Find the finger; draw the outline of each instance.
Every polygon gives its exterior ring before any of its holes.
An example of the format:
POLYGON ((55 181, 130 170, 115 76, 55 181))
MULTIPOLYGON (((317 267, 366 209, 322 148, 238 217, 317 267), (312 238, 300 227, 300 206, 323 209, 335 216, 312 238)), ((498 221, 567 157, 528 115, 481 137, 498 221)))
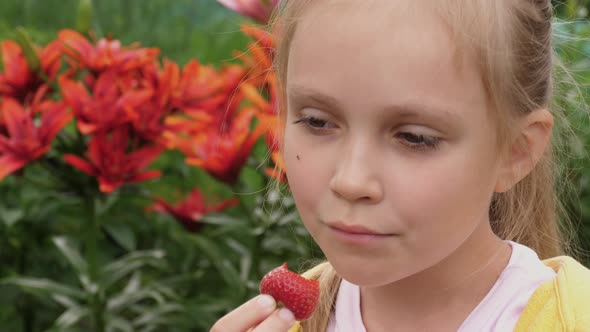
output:
POLYGON ((213 332, 244 332, 257 325, 269 316, 274 310, 276 306, 276 302, 270 295, 259 295, 238 307, 217 321, 210 331, 213 332))
POLYGON ((252 331, 255 332, 286 332, 294 325, 295 321, 294 316, 292 312, 286 308, 282 308, 277 310, 252 331))

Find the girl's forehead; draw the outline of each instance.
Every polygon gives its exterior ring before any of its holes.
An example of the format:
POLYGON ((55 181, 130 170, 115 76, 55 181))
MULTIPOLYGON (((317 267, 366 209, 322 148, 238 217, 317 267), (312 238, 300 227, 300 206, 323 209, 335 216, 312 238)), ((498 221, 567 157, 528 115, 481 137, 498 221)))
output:
POLYGON ((424 50, 432 50, 436 48, 439 57, 444 57, 444 60, 451 60, 456 58, 454 54, 456 50, 455 44, 451 39, 451 32, 449 28, 434 10, 425 9, 418 5, 421 1, 368 0, 360 2, 356 0, 322 0, 312 2, 312 6, 304 11, 302 17, 297 20, 297 27, 293 44, 301 41, 330 42, 325 46, 339 44, 343 46, 348 43, 357 48, 357 52, 363 52, 369 50, 377 50, 383 52, 391 52, 395 48, 415 46, 424 50), (425 43, 435 47, 428 47, 425 43))
MULTIPOLYGON (((340 22, 344 24, 356 22, 360 22, 371 23, 377 26, 384 25, 398 17, 402 17, 410 15, 417 16, 425 15, 424 19, 428 19, 426 16, 435 12, 431 10, 433 6, 425 6, 422 0, 404 0, 400 1, 392 0, 365 0, 361 1, 355 0, 316 0, 308 1, 309 5, 304 7, 302 14, 302 19, 298 19, 300 27, 305 28, 306 23, 315 22, 321 23, 325 19, 329 17, 332 22, 340 22), (370 19, 367 21, 367 13, 370 19)), ((422 19, 414 23, 419 24, 422 19)))
POLYGON ((481 107, 487 100, 475 56, 457 56, 457 50, 448 28, 434 12, 426 10, 417 10, 410 6, 399 8, 387 5, 383 10, 376 4, 390 2, 374 0, 360 6, 358 1, 342 0, 338 1, 320 1, 306 12, 299 21, 291 45, 287 70, 287 94, 292 86, 305 86, 336 98, 347 98, 341 103, 357 107, 368 107, 371 102, 377 107, 395 102, 412 103, 425 99, 451 109, 481 107), (364 96, 361 98, 354 98, 350 96, 364 96))

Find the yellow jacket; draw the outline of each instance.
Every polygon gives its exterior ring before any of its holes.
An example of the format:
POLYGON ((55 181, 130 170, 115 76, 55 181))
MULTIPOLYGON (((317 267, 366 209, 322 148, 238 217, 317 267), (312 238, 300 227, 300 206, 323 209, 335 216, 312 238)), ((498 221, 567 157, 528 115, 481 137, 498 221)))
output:
MULTIPOLYGON (((552 268, 557 274, 555 278, 541 285, 532 295, 515 328, 514 332, 522 332, 526 331, 543 332, 565 331, 570 332, 590 332, 590 270, 569 256, 561 256, 542 261, 544 264, 552 268)), ((289 332, 304 332, 298 322, 289 332)))
POLYGON ((534 292, 518 322, 515 331, 581 331, 590 331, 590 271, 571 257, 563 256, 542 261, 557 272, 556 278, 543 284, 534 292))

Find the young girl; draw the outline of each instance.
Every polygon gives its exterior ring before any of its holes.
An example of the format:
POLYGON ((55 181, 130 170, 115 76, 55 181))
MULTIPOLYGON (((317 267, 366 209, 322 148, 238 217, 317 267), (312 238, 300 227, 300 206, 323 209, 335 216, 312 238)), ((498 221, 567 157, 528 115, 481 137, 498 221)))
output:
POLYGON ((289 186, 304 224, 329 259, 303 275, 321 281, 320 305, 311 319, 297 324, 287 309, 276 309, 276 302, 266 294, 252 300, 220 319, 211 331, 235 332, 292 331, 318 332, 447 331, 590 331, 590 271, 563 254, 564 238, 559 229, 551 144, 553 117, 550 109, 552 86, 551 4, 549 0, 364 0, 290 0, 282 3, 276 25, 279 35, 276 62, 280 91, 281 145, 289 186))

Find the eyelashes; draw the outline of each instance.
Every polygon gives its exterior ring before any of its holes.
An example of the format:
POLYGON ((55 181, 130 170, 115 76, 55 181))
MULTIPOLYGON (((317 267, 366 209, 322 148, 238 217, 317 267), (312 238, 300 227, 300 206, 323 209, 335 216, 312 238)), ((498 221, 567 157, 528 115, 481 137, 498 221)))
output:
POLYGON ((433 150, 438 148, 440 143, 440 139, 436 137, 419 134, 415 134, 407 132, 400 132, 394 136, 404 141, 406 145, 410 146, 411 148, 425 150, 431 149, 433 150))
POLYGON ((317 130, 318 129, 326 129, 323 125, 327 124, 329 122, 312 116, 306 116, 292 123, 297 124, 304 124, 311 129, 317 130))
MULTIPOLYGON (((440 145, 441 139, 437 137, 409 132, 397 132, 394 136, 399 142, 408 148, 418 151, 436 150, 440 145)), ((305 116, 293 122, 293 124, 299 124, 303 125, 315 135, 326 135, 329 130, 337 127, 331 123, 330 127, 330 122, 313 116, 305 116)))

